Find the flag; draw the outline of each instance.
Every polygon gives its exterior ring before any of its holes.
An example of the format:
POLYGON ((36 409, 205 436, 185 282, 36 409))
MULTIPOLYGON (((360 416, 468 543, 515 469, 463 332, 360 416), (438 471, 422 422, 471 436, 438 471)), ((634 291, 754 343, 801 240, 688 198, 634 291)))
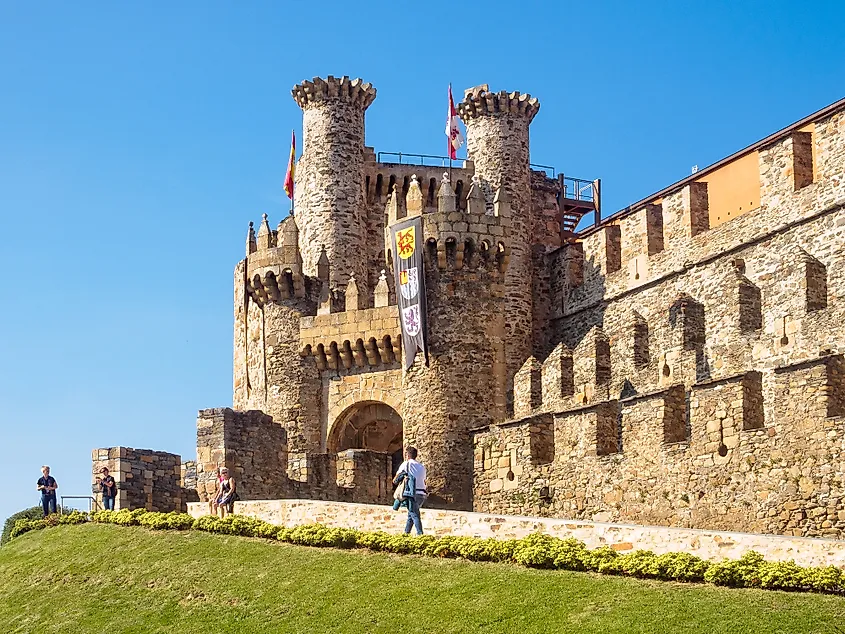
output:
POLYGON ((424 263, 422 250, 423 234, 421 217, 417 216, 391 226, 391 239, 394 256, 394 271, 397 288, 397 303, 399 308, 404 366, 406 370, 412 366, 418 351, 423 351, 427 366, 428 361, 424 272, 424 263))
POLYGON ((457 114, 452 95, 451 83, 448 90, 449 102, 446 131, 445 132, 448 138, 449 155, 450 159, 456 159, 456 150, 464 144, 464 138, 459 127, 457 114))
POLYGON ((289 160, 284 185, 284 189, 289 199, 293 199, 294 189, 295 158, 295 152, 296 144, 294 131, 292 131, 291 147, 289 160))

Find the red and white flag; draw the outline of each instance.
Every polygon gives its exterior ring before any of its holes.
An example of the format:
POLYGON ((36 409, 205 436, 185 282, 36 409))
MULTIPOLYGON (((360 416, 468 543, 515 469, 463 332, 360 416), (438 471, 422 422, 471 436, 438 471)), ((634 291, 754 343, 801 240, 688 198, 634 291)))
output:
POLYGON ((450 159, 456 159, 456 150, 464 144, 464 138, 459 127, 459 121, 453 99, 452 94, 451 85, 450 83, 448 92, 449 96, 449 103, 447 121, 445 132, 448 138, 449 154, 450 159))

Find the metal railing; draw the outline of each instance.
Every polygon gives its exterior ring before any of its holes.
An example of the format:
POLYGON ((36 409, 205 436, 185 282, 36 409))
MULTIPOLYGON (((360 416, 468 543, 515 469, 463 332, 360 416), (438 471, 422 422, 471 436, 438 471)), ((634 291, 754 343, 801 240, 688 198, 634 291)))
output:
POLYGON ((546 175, 552 178, 557 178, 556 170, 553 166, 549 166, 545 165, 530 163, 529 167, 537 170, 538 171, 545 171, 546 175))
POLYGON ((562 185, 562 196, 567 199, 591 202, 595 202, 594 182, 565 176, 564 175, 562 185))
POLYGON ((377 162, 382 163, 382 162, 406 165, 414 165, 434 167, 454 167, 454 164, 461 165, 467 158, 460 158, 452 159, 447 156, 442 156, 396 152, 377 152, 377 162), (382 156, 389 157, 395 157, 399 160, 391 161, 383 161, 382 156))
MULTIPOLYGON (((377 152, 377 162, 382 163, 390 163, 404 165, 414 165, 434 167, 454 167, 455 164, 460 165, 469 158, 465 157, 459 157, 455 159, 445 156, 397 152, 377 152), (394 157, 398 160, 383 160, 383 157, 394 157)), ((553 178, 557 177, 556 169, 552 166, 530 163, 529 167, 538 171, 543 171, 553 178)))
POLYGON ((59 514, 61 514, 64 508, 66 499, 85 499, 89 501, 89 512, 96 510, 101 510, 100 504, 97 501, 95 497, 91 496, 83 496, 65 495, 61 496, 61 502, 59 506, 59 514))

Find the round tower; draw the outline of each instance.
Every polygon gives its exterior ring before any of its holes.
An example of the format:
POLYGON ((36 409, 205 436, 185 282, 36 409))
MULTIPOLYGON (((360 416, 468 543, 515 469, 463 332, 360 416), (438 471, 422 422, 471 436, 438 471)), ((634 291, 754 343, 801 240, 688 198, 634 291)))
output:
POLYGON ((301 317, 315 314, 317 293, 314 283, 303 276, 297 223, 294 217, 288 216, 272 231, 265 213, 256 235, 251 222, 247 236, 246 257, 235 268, 233 399, 234 408, 240 410, 262 410, 287 430, 288 449, 292 451, 319 451, 321 446, 321 430, 319 414, 320 376, 312 361, 302 358, 299 351, 301 317))
POLYGON ((513 376, 532 353, 532 275, 530 226, 531 222, 531 193, 529 163, 529 127, 540 106, 539 101, 527 94, 502 92, 490 93, 486 84, 466 91, 464 101, 457 105, 458 114, 466 125, 468 158, 474 163, 476 174, 494 190, 503 190, 510 199, 512 222, 510 234, 510 261, 505 279, 506 309, 506 335, 505 351, 508 373, 508 389, 512 389, 513 376))
MULTIPOLYGON (((448 178, 445 174, 438 195, 438 212, 423 214, 426 323, 429 358, 427 366, 422 353, 418 353, 412 366, 403 373, 403 435, 405 444, 416 446, 428 471, 427 482, 431 506, 461 509, 471 509, 473 458, 471 430, 503 420, 505 415, 504 298, 503 280, 508 261, 509 210, 504 195, 497 198, 492 215, 488 215, 480 181, 474 181, 467 200, 466 211, 459 211, 448 178)), ((410 202, 418 187, 415 179, 408 194, 408 217, 414 216, 410 202)), ((393 217, 387 234, 396 230, 393 217)))
POLYGON ((305 275, 317 276, 317 264, 324 245, 330 266, 330 287, 344 288, 350 275, 354 275, 364 296, 369 296, 368 289, 360 287, 368 278, 366 267, 366 217, 364 183, 364 113, 376 96, 375 88, 359 79, 329 77, 325 80, 318 77, 295 86, 292 91, 293 98, 303 110, 303 150, 296 169, 294 199, 305 275))

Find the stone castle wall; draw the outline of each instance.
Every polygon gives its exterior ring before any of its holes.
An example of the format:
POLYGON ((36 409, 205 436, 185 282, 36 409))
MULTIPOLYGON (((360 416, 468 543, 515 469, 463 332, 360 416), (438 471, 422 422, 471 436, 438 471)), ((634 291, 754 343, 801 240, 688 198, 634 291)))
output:
POLYGON ((609 225, 588 232, 581 243, 550 252, 546 258, 558 277, 552 286, 552 305, 558 311, 549 323, 561 345, 544 360, 529 359, 517 375, 517 421, 475 432, 474 509, 485 511, 803 535, 841 537, 845 524, 845 489, 842 468, 841 351, 845 350, 843 256, 845 240, 845 113, 839 112, 815 123, 813 153, 808 153, 803 131, 760 148, 761 208, 710 229, 707 223, 707 195, 702 182, 689 185, 609 225), (816 181, 806 178, 808 158, 815 161, 816 181), (553 447, 537 450, 551 441, 547 427, 553 426, 553 447))
MULTIPOLYGON (((785 131, 742 157, 744 176, 759 181, 759 196, 720 216, 724 195, 708 176, 692 177, 579 233, 561 232, 560 182, 529 168, 529 127, 540 103, 528 95, 471 88, 457 109, 467 125, 467 160, 448 168, 383 162, 365 145, 364 117, 376 90, 360 80, 330 78, 303 82, 292 91, 303 112, 304 147, 296 172, 296 212, 272 229, 266 217, 247 233, 246 258, 235 267, 233 409, 202 410, 198 420, 197 489, 206 499, 220 465, 232 470, 248 500, 281 497, 390 502, 389 480, 400 445, 415 444, 428 467, 431 504, 501 513, 836 537, 845 530, 845 486, 839 460, 842 441, 845 265, 845 110, 828 109, 811 123, 785 131), (430 356, 404 371, 389 226, 418 214, 423 220, 430 356)), ((194 467, 185 465, 183 480, 190 482, 194 467)))
POLYGON ((347 450, 338 454, 289 452, 285 428, 268 415, 258 411, 238 412, 228 408, 200 410, 197 421, 197 489, 200 502, 209 502, 215 492, 220 469, 226 467, 235 481, 240 500, 299 498, 334 500, 367 503, 387 503, 391 498, 392 461, 390 454, 361 450, 347 450))
POLYGON ((172 511, 185 512, 187 503, 196 499, 190 490, 185 489, 191 482, 183 484, 182 472, 183 468, 180 456, 164 452, 126 447, 97 448, 92 451, 92 494, 102 509, 102 496, 96 481, 103 467, 108 468, 111 476, 115 478, 117 489, 115 504, 115 510, 141 508, 153 511, 168 512, 172 511))

